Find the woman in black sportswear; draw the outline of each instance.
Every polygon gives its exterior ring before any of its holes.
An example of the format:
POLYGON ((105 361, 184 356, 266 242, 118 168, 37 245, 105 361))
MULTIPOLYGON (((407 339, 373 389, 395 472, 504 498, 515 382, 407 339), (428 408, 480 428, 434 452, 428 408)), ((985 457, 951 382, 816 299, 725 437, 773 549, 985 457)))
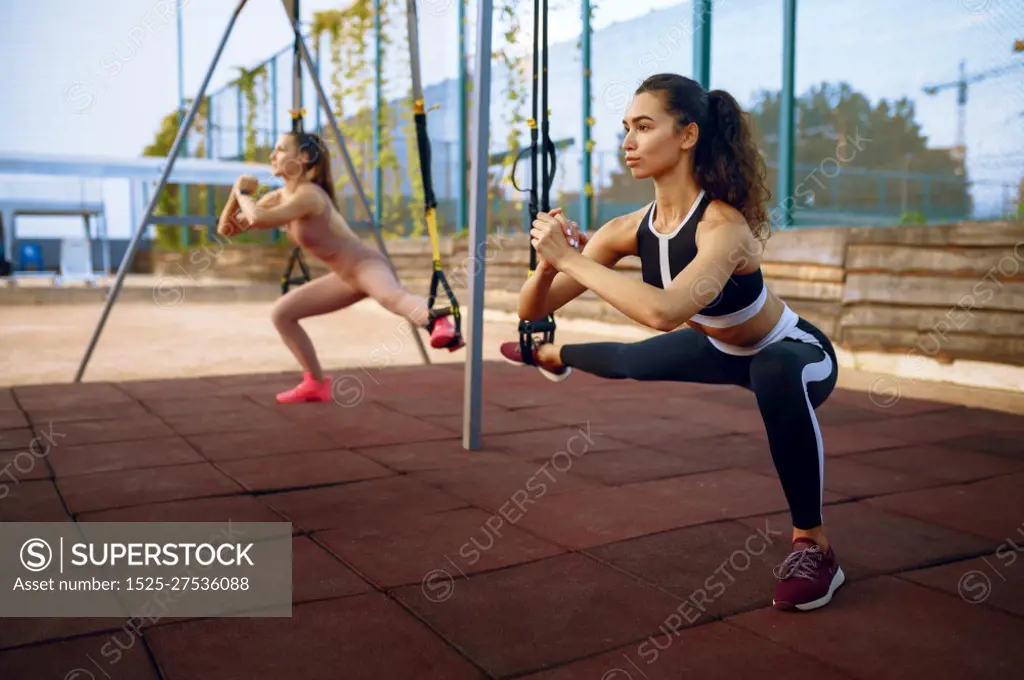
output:
MULTIPOLYGON (((706 91, 695 81, 673 73, 650 76, 637 90, 623 121, 625 161, 635 178, 655 181, 655 201, 644 209, 609 221, 588 238, 557 210, 537 215, 530 234, 538 255, 538 267, 520 291, 519 317, 528 320, 543 319, 588 289, 634 320, 665 334, 635 343, 607 342, 563 345, 543 344, 535 349, 533 362, 546 378, 563 381, 574 369, 612 379, 733 384, 753 391, 763 417, 771 452, 790 510, 793 526, 792 554, 775 570, 780 580, 772 601, 777 608, 807 610, 826 605, 845 578, 825 535, 822 516, 824 452, 814 409, 824 402, 837 382, 837 362, 832 344, 821 331, 800 317, 764 285, 760 264, 770 222, 764 204, 768 197, 765 166, 752 137, 749 119, 731 95, 721 90, 706 91), (633 255, 641 258, 642 282, 612 269, 622 257, 633 255)), ((524 364, 518 342, 501 346, 502 356, 511 363, 524 364)))

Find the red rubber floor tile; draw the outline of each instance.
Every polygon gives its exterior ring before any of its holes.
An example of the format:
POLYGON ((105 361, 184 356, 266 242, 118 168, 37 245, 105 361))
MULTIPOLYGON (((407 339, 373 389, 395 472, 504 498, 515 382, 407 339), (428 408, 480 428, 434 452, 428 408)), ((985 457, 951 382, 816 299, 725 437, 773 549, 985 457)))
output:
MULTIPOLYGON (((492 406, 484 406, 481 415, 481 434, 490 435, 550 428, 550 423, 538 419, 525 414, 492 406)), ((463 427, 463 418, 460 414, 430 417, 429 422, 445 428, 457 434, 461 434, 463 427)))
POLYGON ((587 553, 645 581, 664 589, 681 599, 679 626, 702 625, 716 618, 770 604, 777 582, 772 569, 789 555, 791 530, 781 522, 764 523, 754 528, 737 522, 729 521, 684 528, 589 549, 587 553))
POLYGON ((463 467, 413 473, 413 477, 422 482, 439 488, 449 495, 461 499, 471 505, 493 512, 505 505, 516 502, 512 498, 535 498, 541 495, 555 495, 599 487, 598 483, 586 480, 572 473, 572 458, 567 452, 548 461, 526 462, 516 460, 488 465, 463 467))
POLYGON ((193 464, 131 470, 58 478, 57 484, 68 508, 74 514, 97 510, 134 506, 165 501, 242 493, 242 487, 208 463, 193 464))
POLYGON ((10 480, 6 476, 0 484, 0 521, 11 522, 64 522, 71 520, 52 480, 10 480))
POLYGON ((258 405, 244 396, 206 396, 201 397, 177 398, 173 399, 157 397, 143 400, 142 404, 153 413, 161 417, 182 416, 180 415, 241 411, 250 411, 258 405))
POLYGON ((278 454, 319 451, 337 449, 339 444, 326 435, 295 423, 283 427, 264 430, 196 435, 185 437, 203 456, 212 461, 224 461, 278 454))
POLYGON ((371 593, 294 606, 292 618, 216 618, 161 626, 147 632, 147 642, 166 680, 250 680, 254 678, 290 678, 306 680, 379 680, 386 678, 415 678, 419 680, 481 680, 484 675, 427 628, 383 594, 371 593))
POLYGON ((163 416, 163 420, 178 434, 189 436, 235 432, 247 432, 271 430, 292 425, 292 421, 264 407, 253 404, 230 411, 222 411, 180 414, 163 416))
POLYGON ((464 651, 466 655, 490 673, 501 677, 533 670, 613 649, 655 632, 678 605, 677 599, 583 556, 572 554, 456 580, 450 590, 434 591, 424 588, 419 584, 394 591, 394 595, 407 604, 432 627, 464 651))
POLYGON ((653 448, 683 459, 710 465, 711 469, 740 468, 757 471, 766 474, 775 474, 775 469, 767 439, 743 434, 728 434, 720 436, 690 440, 677 439, 675 445, 671 447, 652 444, 653 448))
POLYGON ((440 469, 465 466, 507 462, 508 456, 487 449, 493 449, 484 440, 484 450, 466 450, 463 446, 461 440, 438 440, 432 441, 361 448, 353 451, 393 470, 405 472, 440 469))
POLYGON ((19 450, 13 449, 6 451, 0 451, 0 488, 16 480, 24 481, 42 479, 48 479, 52 477, 52 471, 47 462, 47 456, 43 453, 37 456, 27 449, 19 450))
POLYGON ((310 601, 362 594, 373 591, 372 586, 332 555, 322 546, 305 536, 298 536, 293 539, 292 552, 292 569, 293 583, 292 600, 294 604, 310 601))
POLYGON ((30 428, 17 428, 11 429, 0 430, 0 451, 19 450, 27 450, 35 436, 36 436, 30 428))
POLYGON ((124 678, 134 680, 160 680, 160 676, 153 664, 140 637, 132 630, 119 629, 113 632, 7 651, 0 655, 0 677, 12 680, 42 679, 87 680, 93 678, 124 678))
POLYGON ((314 534, 315 538, 373 582, 385 588, 423 582, 430 574, 445 581, 478 572, 546 558, 565 552, 562 548, 527 534, 514 525, 520 514, 494 515, 472 508, 412 517, 397 523, 378 525, 352 525, 314 534))
POLYGON ((1014 432, 990 432, 981 437, 975 436, 969 436, 945 440, 942 445, 958 450, 966 450, 991 454, 1018 461, 1024 461, 1024 436, 1014 432))
POLYGON ((199 498, 154 503, 115 509, 81 513, 77 517, 78 521, 89 522, 281 522, 286 520, 254 497, 246 495, 199 498))
MULTIPOLYGON (((122 628, 129 618, 126 614, 120 617, 90 618, 52 618, 34 617, 14 618, 10 617, 0 618, 0 650, 46 641, 53 641, 107 631, 114 633, 120 631, 121 639, 126 641, 127 635, 122 628)), ((9 677, 35 678, 40 676, 29 675, 19 676, 4 676, 5 680, 9 677)), ((99 650, 101 645, 97 645, 95 652, 99 650)), ((6 655, 0 653, 0 660, 6 655)), ((65 677, 57 674, 57 679, 65 677)), ((69 671, 75 666, 69 666, 69 671)))
POLYGON ((945 484, 968 482, 1004 474, 1024 471, 1024 459, 1017 461, 982 453, 951 449, 943 446, 920 445, 847 456, 845 460, 851 460, 880 468, 903 472, 913 475, 927 476, 936 479, 945 484))
MULTIPOLYGON (((849 579, 854 580, 885 573, 887 574, 972 556, 991 549, 991 542, 985 539, 892 512, 887 512, 861 501, 827 506, 824 510, 824 522, 827 535, 843 569, 849 579)), ((763 527, 766 523, 791 535, 790 515, 786 513, 762 518, 740 520, 752 528, 763 527)))
POLYGON ((81 445, 55 446, 46 457, 58 478, 75 475, 205 462, 203 458, 181 437, 167 437, 133 441, 81 445))
POLYGON ((305 531, 318 531, 343 526, 367 519, 375 521, 398 520, 408 517, 445 511, 466 506, 465 502, 407 476, 394 476, 386 478, 341 485, 262 495, 261 501, 305 531))
POLYGON ((901 395, 898 399, 885 398, 886 387, 892 387, 887 378, 876 385, 874 390, 861 391, 857 390, 835 389, 828 401, 838 401, 874 412, 882 417, 896 417, 943 411, 949 411, 959 407, 946 403, 908 398, 901 395))
POLYGON ((10 410, 0 410, 0 431, 9 429, 24 428, 28 427, 29 423, 24 414, 21 410, 12 409, 10 410))
POLYGON ((79 445, 152 439, 174 436, 175 432, 159 418, 149 415, 104 420, 97 420, 66 422, 53 425, 56 441, 55 446, 66 445, 79 445))
POLYGON ((414 417, 427 418, 434 416, 457 416, 461 418, 463 410, 463 404, 461 399, 439 399, 400 397, 390 397, 374 400, 383 407, 414 417))
POLYGON ((898 574, 900 578, 948 593, 976 606, 988 606, 1024 618, 1024 555, 1021 551, 1024 547, 1024 538, 1016 536, 1016 544, 1009 543, 1001 545, 995 552, 976 558, 898 574))
POLYGON ((967 484, 907 492, 868 499, 864 501, 876 507, 896 512, 961 531, 978 535, 999 543, 1014 535, 1024 516, 1024 496, 1020 493, 1024 485, 1024 472, 967 484))
POLYGON ((810 613, 788 613, 762 609, 734 616, 728 622, 828 664, 855 677, 876 680, 916 677, 932 680, 978 680, 1013 676, 1024 663, 1024 621, 1003 613, 969 604, 958 598, 892 577, 884 576, 844 586, 828 606, 810 613))
POLYGON ((360 411, 359 415, 347 420, 341 420, 335 417, 325 421, 315 421, 315 428, 331 437, 336 443, 347 448, 352 448, 456 438, 461 429, 454 431, 446 427, 392 411, 367 409, 367 405, 362 405, 349 411, 360 411))
POLYGON ((19 410, 18 404, 14 399, 12 390, 8 388, 4 389, 0 389, 0 412, 11 411, 15 411, 19 410))
POLYGON ((660 633, 638 642, 598 656, 564 665, 554 670, 524 676, 521 680, 679 680, 683 678, 699 678, 703 680, 733 680, 750 676, 753 668, 759 676, 779 680, 850 680, 847 676, 822 663, 723 622, 715 622, 669 633, 660 633))
POLYGON ((118 383, 119 390, 137 399, 143 400, 147 399, 198 398, 207 396, 217 387, 216 383, 207 378, 181 378, 172 380, 162 379, 127 381, 118 383))
POLYGON ((517 458, 534 461, 549 460, 556 452, 563 451, 578 455, 614 450, 627 447, 627 443, 614 440, 606 436, 598 436, 592 428, 588 429, 585 425, 576 427, 554 426, 550 429, 482 436, 483 446, 489 450, 497 450, 517 458))
POLYGON ((982 435, 991 429, 985 425, 983 418, 962 408, 900 417, 883 418, 871 424, 858 424, 871 434, 892 437, 916 444, 939 443, 947 439, 973 435, 982 435))
MULTIPOLYGON (((65 383, 45 385, 34 385, 18 386, 13 389, 14 394, 23 409, 30 412, 46 406, 58 409, 70 406, 102 403, 107 404, 133 402, 133 397, 112 383, 65 383)), ((174 381, 168 381, 169 385, 174 381)))
MULTIPOLYGON (((892 436, 880 435, 869 430, 864 422, 849 425, 835 426, 820 425, 820 428, 825 456, 837 456, 906 446, 908 441, 892 436)), ((767 444, 767 437, 763 439, 767 444)))
POLYGON ((765 476, 739 470, 726 470, 669 479, 546 497, 533 494, 520 503, 526 512, 518 525, 560 545, 576 548, 588 548, 678 528, 752 515, 757 516, 786 509, 786 502, 778 481, 765 476))
MULTIPOLYGON (((909 473, 862 463, 859 459, 860 453, 845 456, 826 459, 824 482, 826 489, 857 498, 874 496, 932 487, 941 486, 946 483, 922 474, 909 473)), ((877 452, 880 456, 886 452, 877 452)))
POLYGON ((85 402, 75 403, 70 403, 64 406, 56 407, 49 404, 41 405, 28 412, 29 418, 41 428, 50 422, 57 426, 70 422, 101 420, 112 420, 128 417, 145 419, 152 416, 141 404, 135 401, 124 401, 109 403, 104 402, 98 403, 85 402))
POLYGON ((651 498, 636 490, 634 484, 617 487, 598 487, 586 490, 554 495, 540 491, 517 493, 505 507, 510 511, 521 511, 524 515, 516 521, 518 526, 559 545, 578 549, 589 548, 681 527, 712 521, 710 515, 697 513, 681 499, 670 502, 651 498))
POLYGON ((249 492, 279 490, 340 483, 390 476, 394 472, 366 458, 345 450, 334 450, 266 456, 232 461, 222 461, 217 464, 222 472, 236 481, 249 492))
POLYGON ((622 450, 599 452, 588 452, 574 461, 572 469, 573 474, 610 486, 648 481, 713 470, 719 467, 712 463, 679 456, 674 456, 649 449, 637 447, 622 450))
POLYGON ((608 438, 630 445, 645 446, 668 453, 673 453, 696 445, 704 439, 718 437, 732 433, 735 429, 725 424, 692 423, 686 420, 650 417, 643 419, 630 420, 622 419, 612 419, 593 421, 591 425, 595 440, 608 438))

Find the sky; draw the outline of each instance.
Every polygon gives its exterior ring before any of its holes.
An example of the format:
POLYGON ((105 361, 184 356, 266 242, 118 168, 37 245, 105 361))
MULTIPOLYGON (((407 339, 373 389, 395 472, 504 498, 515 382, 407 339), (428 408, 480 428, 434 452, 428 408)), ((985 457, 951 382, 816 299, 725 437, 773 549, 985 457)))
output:
MULTIPOLYGON (((178 97, 176 4, 181 6, 184 50, 184 89, 187 97, 196 94, 237 3, 233 0, 0 0, 0 58, 7 67, 0 70, 0 151, 122 156, 135 157, 152 141, 160 119, 176 106, 178 97)), ((849 80, 872 99, 908 94, 916 99, 919 118, 932 146, 951 146, 956 131, 956 97, 954 89, 930 98, 920 94, 921 85, 955 79, 960 58, 967 59, 969 73, 1023 58, 1011 52, 1014 39, 1024 39, 1024 0, 799 0, 797 36, 797 90, 805 89, 825 72, 849 80), (919 61, 921 39, 929 40, 931 49, 919 61)), ((1024 70, 1013 75, 973 85, 969 93, 967 133, 970 151, 981 158, 975 177, 1019 178, 1024 170, 1024 70)), ((252 66, 291 41, 291 32, 280 0, 249 0, 236 22, 209 84, 213 91, 235 76, 237 65, 252 66)), ((419 0, 423 79, 426 85, 455 75, 457 55, 456 0, 419 0)), ((733 23, 750 13, 748 33, 713 34, 713 52, 742 51, 747 43, 781 44, 781 0, 715 0, 715 13, 729 13, 733 23), (766 26, 760 18, 766 4, 778 6, 776 24, 766 26)), ((681 2, 677 0, 601 0, 595 16, 594 30, 681 2)), ((578 2, 551 0, 550 41, 576 40, 581 29, 578 2)), ((765 87, 778 88, 781 65, 777 47, 751 56, 753 70, 772 63, 765 87)), ((334 0, 301 0, 301 19, 308 23, 315 11, 343 6, 334 0)), ((737 79, 735 75, 716 73, 712 63, 712 87, 737 79)), ((664 46, 665 36, 651 36, 652 55, 664 46)), ((470 41, 474 38, 476 5, 470 4, 470 41)), ((518 0, 526 18, 531 15, 532 2, 518 0)))

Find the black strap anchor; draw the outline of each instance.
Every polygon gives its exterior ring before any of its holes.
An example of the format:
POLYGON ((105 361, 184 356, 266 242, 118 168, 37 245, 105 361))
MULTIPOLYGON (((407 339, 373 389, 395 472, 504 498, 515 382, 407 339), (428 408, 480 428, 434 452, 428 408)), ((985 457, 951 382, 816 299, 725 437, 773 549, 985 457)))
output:
MULTIPOLYGON (((528 234, 538 212, 550 212, 550 191, 555 175, 556 158, 555 147, 549 136, 548 85, 548 33, 547 29, 548 9, 548 0, 534 0, 534 38, 532 66, 533 72, 533 117, 527 122, 530 129, 531 181, 529 201, 530 222, 526 230, 528 234), (539 134, 544 151, 538 155, 538 117, 540 121, 539 134), (539 211, 538 206, 538 177, 540 182, 539 211), (538 156, 540 156, 541 168, 538 174, 538 156), (541 102, 537 102, 539 86, 541 102), (540 22, 543 17, 543 28, 541 33, 540 22), (539 55, 543 63, 538 63, 539 55)), ((542 343, 553 343, 555 339, 556 322, 552 314, 541 320, 523 320, 519 321, 520 348, 523 361, 532 366, 535 362, 534 349, 538 334, 542 343)), ((531 239, 529 275, 534 275, 537 263, 537 255, 531 239)))

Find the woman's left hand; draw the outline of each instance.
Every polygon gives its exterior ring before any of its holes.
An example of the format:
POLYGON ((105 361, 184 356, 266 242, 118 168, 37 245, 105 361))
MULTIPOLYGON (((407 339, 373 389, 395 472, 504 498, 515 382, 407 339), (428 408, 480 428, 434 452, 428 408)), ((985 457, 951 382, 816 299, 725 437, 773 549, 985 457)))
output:
POLYGON ((539 256, 557 268, 560 262, 568 255, 575 250, 567 240, 562 222, 556 217, 548 213, 538 213, 531 230, 531 241, 539 256))

